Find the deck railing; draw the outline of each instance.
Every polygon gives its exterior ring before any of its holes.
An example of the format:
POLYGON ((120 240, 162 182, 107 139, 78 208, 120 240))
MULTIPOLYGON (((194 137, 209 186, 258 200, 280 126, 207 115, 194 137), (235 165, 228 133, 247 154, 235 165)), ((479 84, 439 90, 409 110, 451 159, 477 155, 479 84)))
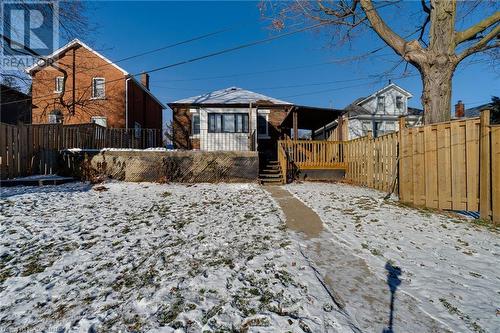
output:
POLYGON ((294 166, 300 169, 344 169, 348 166, 345 160, 345 142, 341 141, 329 141, 307 140, 292 140, 288 139, 278 141, 278 158, 282 172, 285 175, 284 180, 288 180, 289 172, 291 167, 290 162, 294 166))

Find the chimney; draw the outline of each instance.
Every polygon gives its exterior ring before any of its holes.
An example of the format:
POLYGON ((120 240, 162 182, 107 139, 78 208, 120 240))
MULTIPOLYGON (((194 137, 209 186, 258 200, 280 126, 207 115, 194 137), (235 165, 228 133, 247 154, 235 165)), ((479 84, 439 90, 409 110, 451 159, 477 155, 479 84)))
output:
POLYGON ((149 90, 149 74, 147 73, 142 73, 141 76, 141 82, 144 87, 149 90))
POLYGON ((465 115, 465 107, 461 100, 460 99, 456 105, 455 103, 455 118, 463 118, 465 115))

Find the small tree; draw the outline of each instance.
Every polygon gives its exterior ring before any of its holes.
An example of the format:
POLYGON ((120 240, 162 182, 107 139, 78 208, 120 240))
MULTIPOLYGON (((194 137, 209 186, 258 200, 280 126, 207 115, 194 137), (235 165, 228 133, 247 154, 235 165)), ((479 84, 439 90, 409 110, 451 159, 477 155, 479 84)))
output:
MULTIPOLYGON (((420 73, 423 85, 422 102, 426 124, 450 120, 452 77, 458 64, 471 55, 488 50, 499 50, 500 16, 498 3, 486 1, 464 1, 460 6, 466 6, 463 18, 481 10, 488 11, 485 6, 491 6, 494 10, 479 22, 460 32, 455 29, 457 18, 457 2, 453 0, 421 0, 421 13, 424 19, 415 33, 419 33, 419 38, 407 40, 389 26, 389 20, 381 17, 382 7, 398 5, 399 1, 387 1, 375 4, 370 0, 348 0, 318 1, 295 1, 278 4, 267 1, 262 8, 274 18, 274 26, 281 28, 286 20, 299 17, 324 22, 326 26, 332 27, 340 40, 350 40, 354 35, 354 31, 367 28, 372 30, 405 61, 414 66, 420 73)), ((408 13, 398 7, 397 17, 405 17, 408 13)))

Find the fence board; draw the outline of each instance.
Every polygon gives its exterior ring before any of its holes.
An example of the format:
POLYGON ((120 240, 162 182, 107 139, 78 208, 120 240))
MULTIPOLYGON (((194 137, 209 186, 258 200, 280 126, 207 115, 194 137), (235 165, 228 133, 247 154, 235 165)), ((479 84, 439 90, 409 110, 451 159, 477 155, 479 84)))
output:
POLYGON ((144 148, 155 147, 162 142, 155 140, 162 135, 159 129, 141 129, 139 133, 135 130, 113 129, 106 128, 93 124, 62 125, 58 124, 37 124, 16 126, 0 122, 0 179, 29 175, 35 172, 47 174, 54 171, 53 168, 56 164, 55 157, 58 150, 72 148, 88 148, 92 149, 113 148, 144 148), (143 141, 142 146, 139 140, 134 139, 135 132, 143 141))
POLYGON ((494 224, 499 225, 500 223, 500 124, 495 126, 491 126, 490 132, 491 134, 491 146, 492 150, 491 155, 491 186, 492 192, 491 196, 492 204, 492 220, 494 224))

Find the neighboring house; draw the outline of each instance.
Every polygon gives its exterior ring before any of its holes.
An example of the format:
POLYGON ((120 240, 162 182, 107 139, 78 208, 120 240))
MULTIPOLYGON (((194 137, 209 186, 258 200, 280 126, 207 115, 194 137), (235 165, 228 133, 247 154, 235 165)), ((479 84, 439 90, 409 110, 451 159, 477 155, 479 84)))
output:
POLYGON ((399 130, 399 116, 406 116, 408 124, 412 126, 420 122, 423 114, 423 110, 413 108, 408 106, 408 101, 412 96, 409 92, 393 83, 390 84, 376 92, 366 97, 358 98, 345 109, 345 113, 343 117, 344 123, 347 127, 347 139, 349 140, 364 136, 370 133, 375 137, 388 133, 399 130))
POLYGON ((2 104, 0 108, 0 122, 16 125, 20 123, 27 124, 31 123, 31 96, 23 93, 15 89, 3 84, 0 84, 0 103, 2 104))
POLYGON ((232 87, 205 94, 176 101, 167 104, 173 111, 173 119, 172 123, 173 131, 173 143, 176 148, 185 149, 216 150, 257 150, 264 159, 271 159, 276 157, 277 140, 281 138, 298 136, 299 129, 313 131, 337 119, 342 111, 330 109, 301 106, 236 87, 232 87))
POLYGON ((495 106, 494 102, 492 102, 484 104, 474 107, 466 109, 465 110, 465 105, 460 99, 455 106, 455 118, 469 118, 480 117, 480 114, 482 110, 490 109, 491 110, 492 110, 499 107, 495 106))
POLYGON ((93 122, 106 127, 123 128, 147 128, 162 129, 162 110, 166 107, 149 91, 149 74, 143 74, 140 82, 126 71, 97 52, 79 40, 75 39, 49 56, 48 61, 52 61, 53 65, 44 66, 34 65, 26 70, 32 76, 33 123, 61 123, 68 124, 89 123, 93 122))

